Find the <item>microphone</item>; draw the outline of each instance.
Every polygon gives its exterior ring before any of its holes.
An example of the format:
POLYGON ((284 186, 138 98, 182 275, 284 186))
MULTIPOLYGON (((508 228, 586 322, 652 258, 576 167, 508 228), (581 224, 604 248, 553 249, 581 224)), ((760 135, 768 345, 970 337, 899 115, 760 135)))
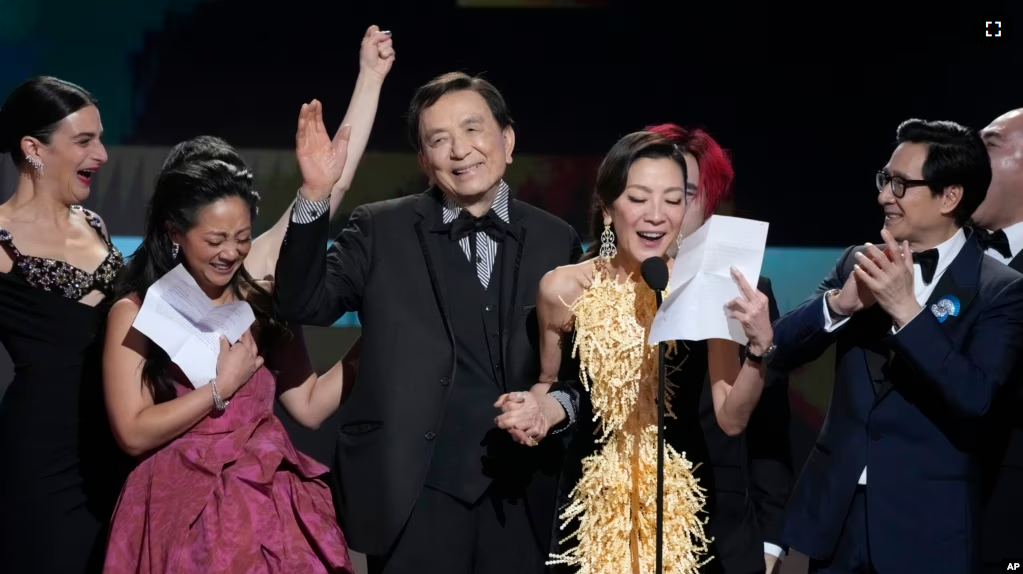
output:
POLYGON ((641 267, 641 273, 642 277, 649 287, 657 293, 658 301, 660 301, 661 293, 659 292, 667 288, 669 280, 669 274, 667 264, 664 259, 657 257, 650 257, 642 262, 641 267))
MULTIPOLYGON (((657 477, 656 506, 656 545, 655 574, 663 573, 662 565, 663 561, 664 465, 664 422, 665 380, 666 376, 665 363, 666 343, 661 341, 658 345, 658 381, 657 404, 657 477)), ((662 305, 663 290, 667 287, 669 280, 669 274, 666 261, 659 257, 652 257, 643 261, 641 265, 641 274, 645 282, 655 293, 657 309, 662 305)))

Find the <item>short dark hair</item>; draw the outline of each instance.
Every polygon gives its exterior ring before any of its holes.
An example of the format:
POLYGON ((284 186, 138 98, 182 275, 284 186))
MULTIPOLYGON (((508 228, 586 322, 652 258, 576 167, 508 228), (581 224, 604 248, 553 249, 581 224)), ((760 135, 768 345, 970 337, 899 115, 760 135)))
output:
POLYGON ((20 166, 25 159, 20 143, 25 136, 33 137, 48 145, 51 137, 63 119, 84 108, 97 103, 91 94, 79 86, 51 76, 36 76, 25 81, 12 91, 0 109, 0 153, 10 153, 15 166, 20 166))
POLYGON ((930 183, 929 187, 934 196, 941 195, 948 186, 961 186, 963 190, 962 196, 953 214, 956 223, 961 226, 965 225, 973 213, 984 200, 992 177, 990 159, 984 142, 976 131, 951 121, 927 121, 919 119, 910 119, 901 123, 897 129, 896 138, 898 145, 907 142, 927 145, 928 152, 922 168, 922 177, 930 183))
POLYGON ((514 122, 503 97, 494 85, 480 77, 473 77, 461 72, 450 72, 438 76, 417 89, 412 99, 407 114, 409 140, 417 152, 422 150, 419 124, 422 111, 436 103, 441 97, 449 93, 460 91, 473 91, 480 95, 486 102, 497 123, 502 130, 510 127, 514 128, 514 122))

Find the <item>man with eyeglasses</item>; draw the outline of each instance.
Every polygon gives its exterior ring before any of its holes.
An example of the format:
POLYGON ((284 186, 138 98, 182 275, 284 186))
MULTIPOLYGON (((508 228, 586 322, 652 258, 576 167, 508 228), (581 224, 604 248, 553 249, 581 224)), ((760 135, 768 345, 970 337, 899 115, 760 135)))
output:
MULTIPOLYGON (((996 402, 996 411, 989 416, 987 433, 980 446, 984 463, 985 508, 981 522, 981 555, 984 562, 984 572, 1004 572, 1005 561, 1019 556, 1023 532, 1023 413, 1023 369, 1014 376, 1012 386, 1004 389, 996 402)), ((973 223, 984 232, 980 237, 989 257, 1023 273, 1023 188, 1023 108, 1002 115, 981 131, 981 136, 987 146, 992 168, 992 180, 985 199, 973 214, 973 223)))
POLYGON ((960 574, 972 572, 979 562, 973 526, 979 518, 976 443, 981 424, 999 390, 1010 377, 1014 358, 1023 348, 1023 275, 985 256, 976 233, 963 225, 985 197, 992 171, 983 141, 977 133, 956 123, 909 120, 898 126, 896 150, 877 177, 878 201, 884 212, 883 245, 867 244, 848 248, 811 298, 775 323, 775 368, 794 368, 818 358, 833 342, 836 346, 836 376, 827 418, 791 498, 782 537, 784 543, 810 557, 810 572, 833 574, 855 572, 960 574))

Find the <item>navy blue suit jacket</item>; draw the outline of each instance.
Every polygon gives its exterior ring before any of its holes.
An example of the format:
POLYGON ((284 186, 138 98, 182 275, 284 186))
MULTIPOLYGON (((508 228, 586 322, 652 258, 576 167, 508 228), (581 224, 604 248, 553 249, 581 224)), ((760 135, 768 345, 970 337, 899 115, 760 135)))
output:
POLYGON ((970 572, 977 560, 978 490, 977 441, 982 417, 990 410, 997 390, 1005 384, 1023 343, 1023 275, 985 256, 972 235, 939 280, 925 309, 893 336, 891 318, 877 305, 858 313, 831 334, 824 329, 824 293, 843 286, 862 247, 849 247, 812 297, 775 323, 776 368, 790 369, 814 360, 834 342, 836 346, 836 373, 833 392, 823 428, 793 492, 782 536, 785 543, 815 559, 828 559, 834 551, 863 467, 867 466, 867 510, 870 553, 873 564, 880 572, 920 572, 958 574, 970 572), (930 306, 953 295, 961 303, 957 313, 940 321, 930 306))

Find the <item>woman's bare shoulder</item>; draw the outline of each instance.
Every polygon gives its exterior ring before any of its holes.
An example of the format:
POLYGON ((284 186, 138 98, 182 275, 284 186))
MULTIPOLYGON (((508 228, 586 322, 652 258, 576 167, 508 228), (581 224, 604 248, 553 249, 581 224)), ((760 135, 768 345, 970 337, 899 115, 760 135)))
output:
POLYGON ((107 317, 107 325, 112 329, 128 330, 130 328, 140 311, 142 304, 140 297, 135 293, 131 293, 114 302, 109 311, 107 317))
POLYGON ((539 287, 541 300, 547 302, 562 302, 570 304, 578 298, 592 282, 595 270, 595 265, 593 261, 586 261, 578 263, 562 266, 547 273, 542 279, 539 287))

